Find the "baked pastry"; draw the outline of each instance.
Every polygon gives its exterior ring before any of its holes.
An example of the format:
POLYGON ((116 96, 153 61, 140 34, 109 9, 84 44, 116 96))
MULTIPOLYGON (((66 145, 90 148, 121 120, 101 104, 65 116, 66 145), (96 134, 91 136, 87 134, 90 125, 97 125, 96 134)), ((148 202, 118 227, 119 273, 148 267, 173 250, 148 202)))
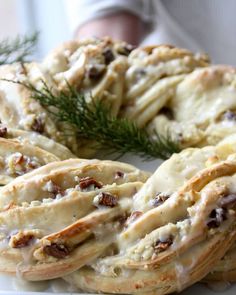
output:
MULTIPOLYGON (((117 116, 120 110, 124 95, 125 73, 128 67, 127 56, 133 49, 132 46, 123 42, 114 41, 108 37, 101 39, 94 38, 81 41, 74 40, 63 44, 54 50, 46 56, 41 65, 44 71, 53 81, 56 85, 57 89, 62 90, 67 88, 67 83, 73 86, 87 97, 87 103, 91 103, 91 98, 101 101, 109 108, 111 115, 117 116)), ((77 147, 71 150, 81 158, 90 158, 95 155, 97 148, 97 142, 80 138, 76 140, 79 142, 77 147)))
POLYGON ((117 162, 107 161, 70 159, 69 160, 51 163, 32 172, 17 178, 1 190, 0 209, 0 225, 5 230, 1 232, 0 267, 1 272, 18 275, 27 280, 45 280, 60 277, 69 273, 88 263, 95 258, 99 256, 115 242, 109 237, 108 233, 118 231, 122 224, 132 205, 132 197, 140 188, 149 176, 149 174, 141 171, 130 165, 117 162))
POLYGON ((15 178, 31 171, 46 164, 52 162, 60 160, 58 157, 42 149, 32 145, 24 143, 24 144, 20 143, 19 141, 2 138, 0 138, 0 185, 4 185, 9 183, 15 178))
POLYGON ((64 44, 53 51, 43 60, 42 65, 43 71, 50 75, 50 76, 56 84, 58 89, 63 89, 67 86, 66 83, 74 86, 82 92, 97 99, 105 102, 105 104, 109 106, 112 114, 117 115, 119 111, 124 93, 124 76, 128 65, 126 56, 134 48, 124 42, 115 42, 109 38, 98 39, 94 38, 83 41, 78 41, 74 40, 64 44))
POLYGON ((165 106, 165 112, 157 114, 149 124, 149 129, 151 133, 154 131, 163 134, 169 133, 172 138, 180 143, 183 147, 194 146, 199 146, 214 145, 229 135, 235 133, 236 85, 236 70, 228 66, 211 66, 205 68, 197 69, 188 75, 177 85, 174 93, 165 106))
MULTIPOLYGON (((22 85, 2 80, 0 82, 0 99, 1 105, 0 116, 1 122, 9 128, 15 128, 28 131, 33 131, 51 138, 64 144, 66 143, 65 135, 62 134, 58 129, 55 122, 50 117, 47 111, 41 106, 39 102, 32 99, 30 91, 22 85)), ((8 65, 0 67, 0 78, 16 81, 29 82, 39 87, 45 78, 40 68, 40 65, 35 63, 21 65, 21 64, 8 65)), ((51 81, 48 78, 47 76, 47 81, 51 81)))
MULTIPOLYGON (((148 193, 154 191, 157 193, 162 192, 162 198, 164 199, 173 193, 177 188, 179 186, 183 184, 197 173, 203 169, 209 167, 226 159, 236 152, 236 135, 230 135, 214 147, 210 146, 199 149, 195 148, 189 148, 178 154, 172 156, 169 160, 164 162, 158 169, 156 173, 156 182, 149 183, 148 193)), ((236 282, 236 252, 235 243, 233 245, 222 259, 216 262, 216 264, 211 271, 202 281, 219 281, 236 282)), ((150 209, 152 205, 152 200, 150 199, 144 204, 141 199, 136 198, 137 203, 136 207, 145 211, 150 209)), ((141 194, 142 188, 140 192, 141 194)))
POLYGON ((76 157, 64 146, 46 137, 41 135, 36 132, 32 132, 8 128, 4 125, 0 123, 0 185, 4 185, 7 184, 15 178, 31 171, 48 163, 55 161, 72 158, 76 157))
MULTIPOLYGON (((236 151, 236 136, 232 134, 215 146, 210 146, 199 149, 195 148, 190 148, 186 149, 180 153, 172 156, 169 160, 164 162, 158 169, 156 173, 156 182, 149 182, 149 187, 147 193, 155 192, 156 193, 162 192, 161 197, 163 200, 173 193, 177 188, 179 186, 183 184, 200 171, 205 168, 221 162, 232 156, 236 151)), ((235 270, 236 262, 235 258, 236 254, 235 243, 233 245, 222 259, 216 262, 216 264, 211 271, 202 281, 219 281, 236 282, 236 274, 235 270)), ((153 201, 150 199, 144 204, 141 198, 137 198, 136 201, 137 202, 136 207, 145 211, 150 210, 153 201)), ((142 188, 139 195, 142 196, 142 188)), ((234 198, 232 195, 232 202, 234 198)))
MULTIPOLYGON (((188 149, 174 156, 160 166, 154 175, 147 180, 148 174, 140 171, 129 165, 108 161, 74 159, 60 162, 54 162, 18 178, 1 189, 0 212, 1 227, 5 229, 1 234, 0 271, 6 273, 16 273, 28 280, 42 280, 65 276, 65 280, 84 290, 103 292, 155 294, 165 294, 182 289, 203 278, 225 254, 235 240, 235 215, 234 206, 236 198, 232 199, 236 169, 235 143, 236 138, 233 136, 214 147, 207 147, 200 149, 188 149), (190 166, 184 171, 187 162, 190 166)), ((227 253, 233 253, 233 248, 227 253)))
POLYGON ((91 157, 96 149, 95 142, 77 138, 74 128, 58 122, 39 102, 32 100, 30 91, 22 85, 0 80, 0 120, 7 128, 0 124, 0 184, 5 185, 1 190, 0 209, 0 272, 19 275, 24 279, 34 281, 51 279, 61 277, 83 290, 110 293, 135 294, 166 294, 181 290, 200 280, 221 280, 236 281, 236 192, 234 184, 236 180, 236 138, 235 134, 236 108, 236 70, 227 66, 211 66, 206 55, 195 55, 186 50, 166 45, 145 47, 135 49, 125 43, 105 38, 65 43, 51 53, 40 63, 17 64, 0 67, 0 78, 32 83, 37 89, 41 89, 43 80, 55 93, 59 90, 66 91, 67 82, 84 94, 87 102, 91 104, 91 96, 106 103, 113 116, 123 116, 135 121, 139 127, 147 127, 151 136, 168 134, 183 147, 203 147, 186 149, 163 163, 148 180, 149 174, 141 171, 132 166, 116 162, 78 159, 60 161, 74 156, 67 147, 81 157, 91 157))
POLYGON ((33 145, 42 149, 58 157, 58 159, 63 160, 77 157, 65 146, 56 142, 55 141, 36 132, 32 131, 28 131, 17 129, 12 128, 8 128, 4 126, 0 127, 0 134, 2 129, 3 134, 1 136, 8 139, 12 139, 15 141, 19 141, 21 144, 26 145, 28 144, 33 145))
POLYGON ((230 248, 222 259, 218 261, 214 267, 209 274, 205 277, 203 281, 206 282, 228 282, 228 283, 232 282, 236 282, 236 247, 235 243, 234 243, 231 248, 230 248))
MULTIPOLYGON (((65 44, 55 50, 51 53, 40 63, 17 64, 4 66, 0 67, 0 78, 5 79, 24 82, 30 82, 39 90, 42 86, 42 81, 45 81, 49 87, 55 91, 67 89, 67 83, 77 88, 80 92, 85 94, 87 100, 91 102, 91 96, 99 100, 104 101, 111 111, 112 115, 116 116, 121 106, 124 88, 124 75, 127 68, 127 60, 126 56, 132 49, 129 45, 122 42, 114 42, 107 38, 102 40, 94 39, 83 42, 72 41, 65 44)), ((15 128, 30 131, 34 131, 44 135, 60 143, 69 147, 77 156, 88 158, 94 154, 96 143, 78 138, 73 128, 63 123, 58 122, 36 101, 32 99, 30 91, 22 85, 0 80, 0 100, 2 107, 0 111, 0 118, 2 122, 11 128, 15 128)))
POLYGON ((209 59, 206 55, 194 54, 187 50, 168 45, 161 45, 159 46, 151 46, 138 48, 132 51, 128 58, 129 67, 126 73, 125 81, 126 83, 126 92, 124 98, 122 115, 135 120, 140 127, 144 127, 149 122, 166 106, 174 94, 176 86, 183 80, 185 76, 192 72, 196 68, 201 67, 205 67, 209 65, 209 59))
MULTIPOLYGON (((0 80, 0 100, 1 104, 0 117, 1 122, 10 128, 13 128, 28 131, 33 131, 50 138, 70 148, 73 152, 81 157, 89 157, 94 153, 94 149, 87 146, 85 149, 85 142, 77 138, 74 130, 66 124, 57 122, 39 102, 31 98, 31 92, 22 85, 2 80, 0 80)), ((43 71, 40 64, 32 63, 23 65, 19 64, 8 65, 0 67, 0 79, 5 79, 23 82, 29 82, 38 88, 42 87, 42 80, 47 81, 47 85, 53 89, 57 86, 50 76, 50 75, 43 71)))
MULTIPOLYGON (((160 166, 155 173, 151 176, 134 197, 133 210, 123 230, 117 237, 117 248, 114 254, 107 253, 89 265, 65 277, 65 280, 83 290, 94 292, 132 294, 140 293, 145 294, 167 294, 181 290, 201 279, 207 280, 212 279, 212 275, 205 277, 208 273, 214 270, 213 275, 218 270, 218 280, 221 269, 221 277, 228 278, 222 271, 226 257, 230 258, 235 255, 235 248, 234 244, 236 231, 235 215, 236 197, 234 189, 236 162, 235 148, 236 137, 233 136, 214 147, 207 147, 200 149, 193 148, 184 150, 179 154, 174 155, 160 166), (232 222, 228 229, 225 228, 230 217, 232 222)), ((228 267, 235 265, 233 261, 228 267)))
MULTIPOLYGON (((207 56, 193 53, 187 50, 167 45, 143 47, 135 49, 128 44, 108 38, 98 39, 94 38, 83 41, 72 41, 64 44, 48 54, 41 63, 16 64, 0 67, 0 78, 30 82, 39 90, 42 86, 42 79, 55 92, 59 90, 67 91, 67 82, 85 95, 87 102, 91 103, 91 97, 104 102, 109 108, 112 115, 128 118, 135 121, 139 127, 147 127, 151 137, 155 137, 157 133, 163 135, 168 135, 182 147, 214 145, 227 136, 235 132, 235 117, 236 73, 234 68, 227 66, 211 66, 207 56)), ((2 107, 0 111, 0 119, 11 128, 37 132, 50 138, 70 148, 74 154, 83 158, 88 158, 95 154, 97 147, 96 142, 77 137, 76 131, 70 126, 58 122, 36 101, 31 98, 31 94, 24 86, 0 80, 0 100, 2 107)))

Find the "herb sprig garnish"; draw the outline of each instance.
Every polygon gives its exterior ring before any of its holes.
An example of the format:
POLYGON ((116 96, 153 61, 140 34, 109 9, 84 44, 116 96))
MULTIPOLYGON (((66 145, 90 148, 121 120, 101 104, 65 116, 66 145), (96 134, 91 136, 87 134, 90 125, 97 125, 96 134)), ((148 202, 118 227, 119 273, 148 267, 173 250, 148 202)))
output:
POLYGON ((34 33, 34 34, 27 36, 28 35, 18 36, 14 39, 7 38, 0 41, 0 65, 6 64, 10 64, 16 62, 25 62, 33 52, 37 43, 38 39, 38 33, 34 33))
POLYGON ((68 83, 66 91, 60 91, 56 94, 46 83, 42 81, 43 86, 40 90, 31 84, 23 82, 15 82, 21 84, 28 88, 31 92, 31 97, 41 103, 58 121, 67 123, 75 129, 79 137, 96 141, 100 148, 110 153, 118 153, 120 156, 126 153, 132 153, 140 156, 146 160, 149 160, 154 158, 167 159, 174 153, 180 151, 178 145, 171 140, 170 137, 164 137, 157 134, 155 140, 150 137, 145 129, 138 128, 136 124, 125 118, 119 118, 112 116, 107 105, 100 101, 93 99, 88 103, 84 95, 77 91, 75 87, 71 87, 68 83))

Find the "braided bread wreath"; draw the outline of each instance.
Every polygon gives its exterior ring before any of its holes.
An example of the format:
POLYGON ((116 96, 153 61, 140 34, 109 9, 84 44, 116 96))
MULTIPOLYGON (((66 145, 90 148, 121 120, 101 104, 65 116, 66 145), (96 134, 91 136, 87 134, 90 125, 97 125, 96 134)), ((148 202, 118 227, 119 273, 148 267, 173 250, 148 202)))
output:
POLYGON ((207 56, 194 53, 167 45, 134 48, 126 43, 105 38, 68 42, 50 53, 41 63, 15 64, 0 67, 0 78, 30 82, 39 90, 44 80, 54 91, 66 89, 65 80, 85 94, 91 93, 96 98, 108 104, 114 116, 129 117, 141 127, 146 127, 152 137, 157 132, 166 136, 166 132, 185 149, 162 164, 153 175, 126 164, 112 161, 86 160, 97 152, 93 141, 77 139, 74 129, 64 136, 69 127, 56 121, 39 103, 31 98, 30 92, 21 85, 0 79, 0 186, 0 272, 19 276, 27 281, 38 281, 62 278, 77 288, 88 292, 132 294, 167 294, 181 290, 199 281, 236 281, 236 218, 235 214, 236 200, 236 189, 234 184, 236 179, 236 71, 232 67, 211 65, 207 56))
POLYGON ((23 176, 17 178, 9 184, 2 188, 0 201, 1 213, 0 219, 2 231, 1 236, 1 249, 0 253, 1 259, 0 270, 7 273, 20 273, 22 277, 28 280, 42 280, 60 277, 75 270, 99 256, 113 244, 113 234, 121 229, 123 221, 130 211, 133 196, 141 187, 148 177, 150 173, 143 172, 130 165, 116 162, 92 160, 71 159, 49 164, 23 176), (23 253, 24 247, 28 253, 28 263, 25 264, 23 253))
POLYGON ((85 94, 91 95, 97 99, 104 101, 109 105, 112 115, 117 115, 121 105, 121 100, 123 95, 124 79, 124 74, 127 68, 127 58, 117 52, 118 48, 124 45, 114 44, 110 39, 99 42, 92 39, 90 42, 70 42, 65 44, 47 56, 42 63, 31 63, 8 65, 0 67, 0 101, 1 105, 0 114, 1 121, 9 127, 29 131, 33 131, 48 137, 60 143, 69 147, 78 156, 87 158, 92 156, 94 152, 93 142, 82 139, 77 140, 75 131, 65 124, 56 122, 44 108, 36 101, 32 99, 30 91, 22 85, 4 81, 4 79, 20 81, 23 82, 28 81, 38 88, 42 87, 42 81, 45 81, 49 87, 55 91, 60 90, 65 90, 68 83, 72 85, 85 94))
MULTIPOLYGON (((40 89, 43 79, 54 91, 66 89, 66 81, 86 95, 91 94, 95 98, 107 103, 113 115, 127 117, 135 121, 141 127, 146 127, 154 138, 156 132, 164 135, 168 134, 184 148, 196 146, 214 145, 228 135, 235 133, 236 87, 236 70, 229 66, 211 65, 207 56, 192 53, 187 50, 166 45, 143 47, 135 49, 131 46, 123 42, 115 42, 108 38, 83 41, 72 41, 64 44, 49 54, 41 63, 15 64, 0 67, 0 78, 22 81, 29 81, 36 87, 40 89)), ((94 156, 96 149, 94 142, 76 138, 76 132, 71 129, 68 135, 69 127, 64 124, 56 122, 47 111, 38 102, 31 99, 29 91, 22 85, 0 80, 0 100, 1 104, 0 115, 1 121, 9 127, 29 131, 34 131, 50 138, 70 148, 79 157, 86 158, 94 156)))
POLYGON ((236 137, 234 136, 213 147, 187 149, 165 161, 147 181, 149 175, 129 165, 116 162, 92 160, 68 160, 52 163, 17 178, 1 189, 0 212, 1 230, 0 272, 16 274, 27 280, 38 281, 62 277, 80 289, 88 291, 129 294, 166 294, 181 290, 205 277, 209 273, 207 280, 221 278, 234 280, 234 265, 227 262, 234 253, 235 249, 234 244, 236 232, 235 210, 236 198, 235 183, 236 163, 236 137))
POLYGON ((204 280, 218 280, 235 281, 235 275, 235 219, 236 193, 235 184, 236 160, 235 148, 236 136, 228 142, 223 142, 215 147, 208 147, 200 149, 188 149, 173 156, 159 167, 155 173, 151 176, 133 198, 132 210, 124 228, 116 237, 116 255, 104 252, 102 257, 63 278, 67 281, 86 291, 95 292, 130 294, 167 294, 181 290, 204 278, 204 280))

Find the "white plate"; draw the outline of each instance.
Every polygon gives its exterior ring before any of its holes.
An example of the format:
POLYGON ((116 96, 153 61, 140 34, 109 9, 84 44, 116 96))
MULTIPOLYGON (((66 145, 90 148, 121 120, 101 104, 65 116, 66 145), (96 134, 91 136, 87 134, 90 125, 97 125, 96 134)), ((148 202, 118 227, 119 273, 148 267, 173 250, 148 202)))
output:
MULTIPOLYGON (((56 293, 61 295, 76 294, 86 294, 84 293, 75 292, 68 287, 68 285, 61 280, 52 281, 51 285, 39 283, 35 283, 25 284, 18 280, 2 275, 0 278, 0 295, 11 295, 15 294, 28 295, 51 295, 56 293)), ((197 284, 180 293, 180 295, 200 295, 198 294, 207 295, 216 295, 216 292, 220 293, 224 295, 236 295, 236 285, 230 285, 226 283, 224 284, 214 285, 209 288, 206 286, 201 284, 197 284)), ((141 160, 137 157, 127 155, 118 160, 123 161, 134 165, 141 169, 150 171, 154 172, 161 162, 160 160, 150 161, 146 162, 141 160)))

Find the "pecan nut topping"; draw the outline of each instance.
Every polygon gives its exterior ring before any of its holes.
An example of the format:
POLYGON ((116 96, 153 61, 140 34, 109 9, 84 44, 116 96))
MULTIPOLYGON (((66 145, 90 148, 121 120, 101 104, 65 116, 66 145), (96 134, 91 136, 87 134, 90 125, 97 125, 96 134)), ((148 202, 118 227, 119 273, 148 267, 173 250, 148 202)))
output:
POLYGON ((23 248, 29 246, 34 239, 35 239, 34 235, 30 234, 24 234, 26 235, 22 235, 19 237, 18 238, 13 236, 12 239, 12 243, 11 243, 12 248, 23 248))
POLYGON ((159 240, 156 241, 154 245, 154 250, 155 254, 157 254, 163 252, 170 247, 173 243, 173 239, 174 238, 171 237, 167 238, 167 239, 163 241, 159 240))
POLYGON ((14 159, 13 158, 13 162, 15 165, 22 164, 23 164, 25 160, 24 156, 20 153, 16 153, 14 159))
POLYGON ((47 188, 48 192, 52 194, 54 198, 59 194, 62 196, 66 195, 65 194, 65 190, 64 190, 58 185, 52 181, 49 181, 47 185, 47 188))
POLYGON ((221 223, 227 219, 227 210, 224 208, 219 208, 212 210, 212 211, 209 217, 209 221, 207 223, 208 228, 218 228, 221 224, 221 223))
POLYGON ((94 187, 99 189, 102 188, 103 185, 99 182, 94 179, 95 178, 89 177, 83 177, 85 178, 81 178, 79 182, 79 186, 81 190, 86 189, 90 186, 93 185, 94 185, 94 187))
POLYGON ((118 48, 117 52, 122 55, 129 56, 129 55, 136 47, 130 44, 126 44, 126 45, 119 48, 118 48))
POLYGON ((124 172, 120 171, 117 171, 115 174, 115 179, 119 179, 124 177, 124 172))
POLYGON ((111 63, 115 58, 115 57, 111 49, 109 48, 105 48, 103 51, 103 55, 105 60, 105 64, 107 65, 111 63))
POLYGON ((155 207, 157 207, 164 203, 170 196, 170 194, 158 192, 152 202, 152 205, 155 207))
POLYGON ((64 258, 69 255, 70 252, 67 246, 60 244, 53 243, 50 245, 48 245, 43 248, 44 253, 45 253, 49 256, 51 256, 57 258, 64 258))
POLYGON ((0 126, 0 137, 4 137, 2 138, 6 137, 7 133, 7 127, 3 126, 0 126))
POLYGON ((95 66, 93 66, 89 69, 88 74, 89 78, 92 80, 97 80, 102 77, 105 71, 105 68, 99 68, 95 66))
POLYGON ((45 124, 39 116, 37 119, 36 117, 31 127, 33 131, 37 132, 41 134, 43 133, 45 128, 45 124))
POLYGON ((133 222, 141 216, 142 216, 143 212, 139 211, 134 211, 128 218, 126 221, 124 226, 127 227, 133 222))
POLYGON ((101 192, 94 198, 94 202, 93 202, 96 207, 103 206, 110 207, 114 207, 118 204, 118 200, 116 196, 111 194, 112 193, 105 192, 101 192))

